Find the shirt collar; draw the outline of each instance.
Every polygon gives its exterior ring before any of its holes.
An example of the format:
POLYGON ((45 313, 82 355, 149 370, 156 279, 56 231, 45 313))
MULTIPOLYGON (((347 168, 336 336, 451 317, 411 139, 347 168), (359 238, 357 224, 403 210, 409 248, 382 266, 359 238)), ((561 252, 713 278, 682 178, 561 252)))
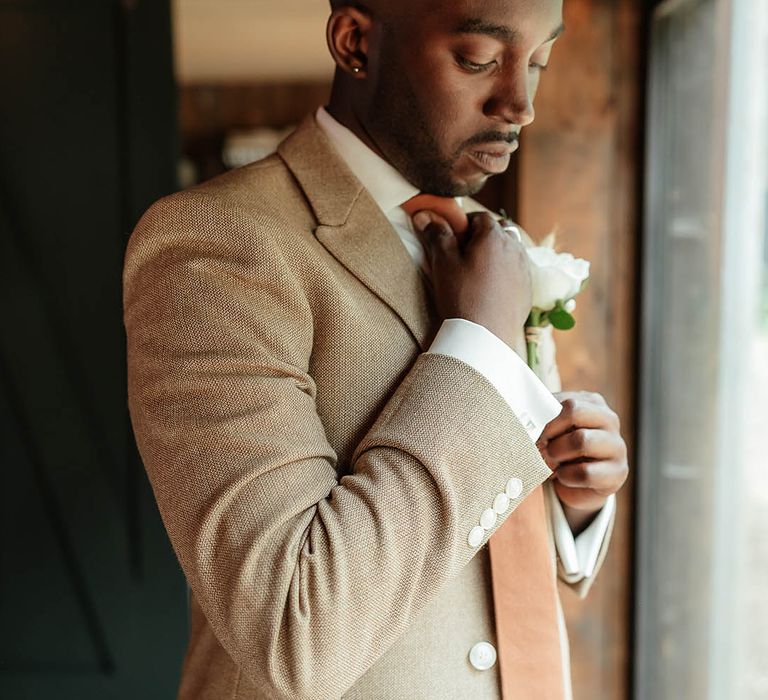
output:
POLYGON ((381 210, 386 213, 396 208, 409 199, 419 193, 419 189, 413 185, 389 163, 371 149, 354 133, 335 119, 322 105, 316 112, 316 121, 330 139, 333 145, 352 172, 368 191, 381 210))

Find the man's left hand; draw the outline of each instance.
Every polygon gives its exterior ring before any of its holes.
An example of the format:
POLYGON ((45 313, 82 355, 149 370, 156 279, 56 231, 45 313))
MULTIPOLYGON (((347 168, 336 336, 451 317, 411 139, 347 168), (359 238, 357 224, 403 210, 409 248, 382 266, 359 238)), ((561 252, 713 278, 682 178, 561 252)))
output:
POLYGON ((536 444, 544 460, 553 471, 554 488, 563 505, 571 527, 576 531, 581 530, 603 506, 608 496, 620 488, 628 476, 627 447, 620 434, 620 419, 600 394, 583 391, 554 393, 563 406, 561 413, 546 425, 536 444))

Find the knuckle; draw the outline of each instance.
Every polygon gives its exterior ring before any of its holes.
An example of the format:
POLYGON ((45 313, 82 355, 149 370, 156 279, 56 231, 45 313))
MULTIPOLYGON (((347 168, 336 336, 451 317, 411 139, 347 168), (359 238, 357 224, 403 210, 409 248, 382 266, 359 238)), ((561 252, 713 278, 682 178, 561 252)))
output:
POLYGON ((573 432, 572 442, 579 456, 587 456, 589 449, 589 438, 586 430, 577 430, 573 432))
POLYGON ((474 214, 474 218, 475 218, 480 226, 490 229, 496 224, 496 222, 489 212, 483 211, 474 214))
POLYGON ((421 234, 421 237, 427 246, 431 245, 436 234, 437 225, 433 223, 429 223, 423 230, 421 234))
POLYGON ((444 250, 449 247, 451 240, 452 234, 445 226, 438 224, 434 224, 429 230, 428 228, 429 234, 428 239, 433 253, 437 250, 444 250))
POLYGON ((578 455, 581 449, 581 439, 577 431, 571 431, 568 435, 568 448, 571 453, 578 455))
POLYGON ((617 488, 620 488, 626 481, 629 475, 629 469, 628 464, 622 463, 617 475, 618 478, 617 483, 617 488))
POLYGON ((591 471, 589 463, 582 462, 574 466, 573 472, 573 476, 575 481, 580 484, 584 484, 589 482, 591 475, 591 471))
POLYGON ((470 225, 472 233, 472 237, 486 237, 493 229, 493 219, 488 213, 483 212, 471 214, 470 221, 470 225))
POLYGON ((448 229, 445 225, 435 222, 434 222, 426 229, 432 238, 439 238, 443 237, 449 233, 448 229))
POLYGON ((622 463, 624 466, 624 468, 627 472, 629 468, 628 465, 628 449, 625 441, 621 440, 621 447, 622 463))

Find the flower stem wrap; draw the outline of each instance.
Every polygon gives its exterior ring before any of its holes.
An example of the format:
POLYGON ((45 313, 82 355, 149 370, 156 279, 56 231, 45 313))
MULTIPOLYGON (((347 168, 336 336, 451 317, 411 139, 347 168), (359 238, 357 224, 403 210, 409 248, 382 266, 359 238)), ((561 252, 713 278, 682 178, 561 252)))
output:
POLYGON ((541 341, 541 312, 537 309, 532 309, 525 326, 525 334, 527 354, 527 363, 530 368, 536 372, 538 365, 538 346, 541 341))

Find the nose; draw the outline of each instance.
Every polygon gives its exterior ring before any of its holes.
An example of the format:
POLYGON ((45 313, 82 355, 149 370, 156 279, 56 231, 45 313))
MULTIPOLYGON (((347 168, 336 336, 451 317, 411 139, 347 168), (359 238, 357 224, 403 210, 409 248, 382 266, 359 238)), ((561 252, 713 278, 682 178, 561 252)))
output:
POLYGON ((537 77, 531 75, 526 67, 517 67, 508 73, 499 75, 492 95, 487 99, 484 110, 487 116, 493 117, 522 127, 534 122, 535 112, 533 105, 533 97, 536 87, 535 82, 537 77))

